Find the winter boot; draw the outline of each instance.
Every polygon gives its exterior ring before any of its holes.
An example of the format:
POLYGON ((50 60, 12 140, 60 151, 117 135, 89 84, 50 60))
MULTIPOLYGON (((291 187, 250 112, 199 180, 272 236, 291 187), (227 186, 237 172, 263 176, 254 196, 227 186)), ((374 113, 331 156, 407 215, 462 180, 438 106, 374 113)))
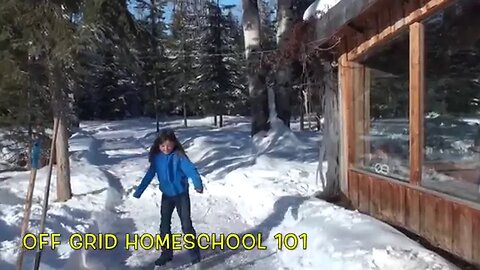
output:
POLYGON ((162 252, 161 256, 155 261, 155 265, 157 266, 161 266, 164 265, 170 261, 172 261, 173 257, 173 253, 168 251, 164 252, 162 252))
POLYGON ((201 261, 201 257, 199 248, 197 247, 190 251, 191 253, 192 260, 191 263, 193 265, 199 263, 201 261))
POLYGON ((201 257, 199 256, 195 258, 194 258, 191 263, 191 265, 193 265, 199 263, 201 261, 201 257))

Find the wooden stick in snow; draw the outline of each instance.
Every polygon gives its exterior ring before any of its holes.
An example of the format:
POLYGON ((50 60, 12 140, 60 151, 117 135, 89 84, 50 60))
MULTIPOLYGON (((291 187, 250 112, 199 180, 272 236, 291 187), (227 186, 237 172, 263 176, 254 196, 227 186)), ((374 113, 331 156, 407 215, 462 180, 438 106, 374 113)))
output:
POLYGON ((35 183, 40 156, 40 146, 38 142, 36 142, 32 148, 31 153, 31 171, 29 183, 25 203, 24 214, 21 229, 20 246, 16 264, 16 270, 21 270, 23 265, 23 259, 25 250, 23 246, 23 239, 27 232, 28 228, 31 211, 33 193, 35 185, 35 183))
MULTIPOLYGON (((54 120, 54 128, 52 142, 50 149, 49 171, 48 172, 47 179, 45 187, 44 195, 44 199, 40 226, 40 230, 39 234, 43 233, 45 229, 45 222, 48 204, 50 188, 51 179, 53 167, 54 154, 55 150, 55 145, 57 137, 58 131, 59 121, 56 117, 54 120)), ((35 256, 34 270, 38 270, 39 268, 42 250, 37 248, 37 252, 35 256)))

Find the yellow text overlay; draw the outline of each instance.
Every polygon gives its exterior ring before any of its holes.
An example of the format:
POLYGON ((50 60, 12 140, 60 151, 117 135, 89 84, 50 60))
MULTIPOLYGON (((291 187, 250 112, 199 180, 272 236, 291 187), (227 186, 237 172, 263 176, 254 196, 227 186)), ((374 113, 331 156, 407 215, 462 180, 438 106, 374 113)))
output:
MULTIPOLYGON (((156 234, 130 234, 120 235, 107 233, 103 234, 82 234, 76 233, 69 236, 68 241, 69 246, 75 250, 86 249, 84 250, 93 249, 110 250, 118 248, 132 249, 136 250, 140 249, 149 250, 153 249, 159 250, 163 247, 174 250, 191 249, 197 247, 204 250, 209 249, 251 250, 255 249, 260 250, 266 250, 267 248, 263 242, 265 240, 261 233, 251 234, 206 234, 202 233, 195 237, 191 234, 171 234, 163 236, 156 234)), ((22 240, 23 247, 28 250, 38 249, 42 249, 48 246, 52 249, 61 244, 61 235, 57 233, 48 234, 45 233, 37 235, 31 234, 26 234, 22 240)), ((278 233, 273 236, 279 250, 294 250, 298 248, 307 249, 307 234, 303 233, 299 235, 291 233, 284 234, 278 233)))

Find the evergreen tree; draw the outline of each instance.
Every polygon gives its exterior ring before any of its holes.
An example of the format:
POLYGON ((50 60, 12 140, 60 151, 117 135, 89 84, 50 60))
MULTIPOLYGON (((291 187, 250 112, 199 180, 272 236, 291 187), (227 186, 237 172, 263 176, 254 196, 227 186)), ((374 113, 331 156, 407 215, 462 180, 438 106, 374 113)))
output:
POLYGON ((223 62, 225 43, 223 37, 224 29, 221 29, 224 25, 220 7, 213 1, 206 2, 205 8, 208 12, 206 18, 205 23, 202 28, 202 34, 200 44, 200 65, 198 71, 197 81, 200 88, 199 95, 201 105, 206 113, 217 115, 224 113, 224 108, 227 92, 227 73, 226 68, 223 62))
POLYGON ((181 1, 176 4, 173 13, 173 18, 171 28, 171 37, 167 51, 167 55, 171 61, 171 69, 172 75, 168 77, 170 78, 172 88, 176 91, 172 96, 175 106, 176 111, 182 111, 185 118, 185 126, 187 125, 186 120, 187 110, 196 111, 199 107, 198 99, 196 97, 199 91, 196 81, 196 71, 198 70, 199 60, 198 54, 199 34, 198 27, 200 23, 195 12, 196 8, 192 1, 181 1))
POLYGON ((73 57, 75 49, 77 28, 74 22, 74 14, 78 14, 82 3, 80 0, 58 1, 47 1, 33 2, 25 0, 12 3, 19 12, 15 22, 22 28, 23 41, 28 45, 28 60, 35 59, 31 61, 40 68, 26 71, 36 77, 41 79, 40 85, 44 86, 46 97, 50 102, 54 119, 58 125, 58 135, 55 144, 57 169, 57 201, 67 201, 72 195, 70 184, 70 168, 68 154, 68 130, 71 126, 71 121, 73 117, 72 90, 73 92, 75 64, 73 57))
POLYGON ((36 81, 32 81, 28 71, 33 67, 33 57, 29 57, 28 50, 28 44, 21 24, 17 24, 16 19, 20 15, 20 11, 16 6, 15 1, 6 1, 0 5, 0 82, 0 94, 2 98, 0 101, 0 126, 7 126, 11 128, 21 127, 27 127, 29 115, 34 114, 27 108, 35 106, 39 102, 30 102, 36 99, 35 95, 38 91, 32 91, 32 88, 37 86, 36 81), (21 98, 22 96, 27 98, 21 98))
POLYGON ((163 0, 137 0, 135 8, 139 14, 138 23, 148 34, 149 43, 144 40, 139 40, 140 56, 143 63, 143 76, 142 93, 144 112, 150 116, 155 116, 160 111, 168 110, 168 105, 167 101, 164 97, 168 95, 169 87, 168 88, 169 67, 170 65, 169 60, 166 56, 167 31, 167 27, 164 16, 167 1, 163 0))
MULTIPOLYGON (((230 114, 233 110, 236 102, 243 97, 244 89, 241 85, 241 73, 239 59, 243 58, 236 43, 241 39, 239 25, 231 11, 231 6, 225 7, 228 13, 224 14, 216 1, 211 1, 206 3, 205 8, 208 11, 202 29, 202 34, 200 45, 201 50, 200 57, 200 65, 197 78, 197 84, 200 88, 198 97, 205 112, 215 116, 215 123, 217 123, 216 115, 230 114)), ((222 118, 220 118, 220 126, 222 126, 222 118)))
POLYGON ((277 45, 276 42, 276 32, 277 32, 276 28, 275 7, 274 8, 269 0, 260 0, 258 4, 259 6, 259 13, 261 22, 262 44, 262 48, 265 50, 271 50, 275 49, 277 45))
POLYGON ((244 40, 242 26, 238 19, 235 16, 232 11, 233 6, 228 6, 224 8, 227 10, 225 28, 227 37, 226 37, 229 50, 233 55, 229 56, 227 60, 227 68, 229 71, 231 84, 232 88, 229 92, 231 96, 231 100, 227 104, 227 112, 230 114, 234 114, 249 115, 248 108, 248 95, 246 71, 246 60, 244 56, 244 40))
POLYGON ((80 41, 86 40, 79 57, 82 69, 86 71, 80 84, 86 93, 80 94, 82 107, 88 107, 80 112, 83 117, 101 119, 121 119, 132 115, 134 116, 142 114, 140 94, 142 74, 141 70, 142 64, 140 60, 137 38, 145 36, 145 32, 137 26, 131 15, 127 10, 126 1, 102 1, 87 3, 83 22, 85 31, 81 32, 80 41))

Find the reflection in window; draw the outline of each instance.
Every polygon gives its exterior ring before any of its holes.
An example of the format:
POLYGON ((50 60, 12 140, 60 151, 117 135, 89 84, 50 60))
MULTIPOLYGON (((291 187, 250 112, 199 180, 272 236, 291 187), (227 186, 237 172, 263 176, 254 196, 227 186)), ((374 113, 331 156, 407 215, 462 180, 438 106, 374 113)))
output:
POLYGON ((480 2, 473 0, 462 0, 429 18, 424 22, 425 28, 425 77, 425 151, 422 181, 425 186, 466 199, 480 200, 479 186, 480 182, 480 120, 480 16, 480 2))
POLYGON ((408 32, 404 32, 397 38, 364 58, 361 64, 365 67, 353 69, 354 75, 354 107, 355 141, 354 145, 355 151, 355 167, 402 180, 407 181, 409 177, 409 98, 409 45, 408 32))

